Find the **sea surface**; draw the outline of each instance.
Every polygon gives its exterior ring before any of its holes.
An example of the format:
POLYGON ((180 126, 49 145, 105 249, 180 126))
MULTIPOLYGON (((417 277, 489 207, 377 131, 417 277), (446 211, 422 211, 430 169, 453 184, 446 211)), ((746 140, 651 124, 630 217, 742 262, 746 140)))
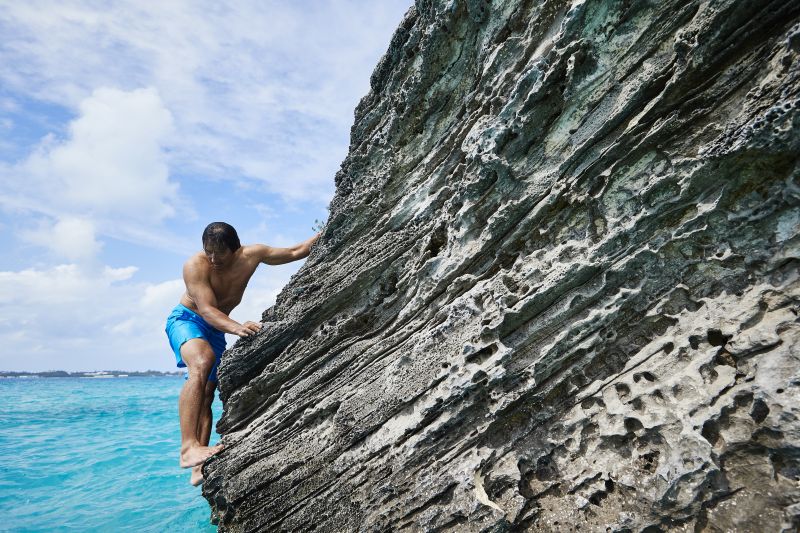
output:
MULTIPOLYGON (((181 377, 130 377, 100 379, 78 378, 0 379, 0 396, 4 404, 0 411, 0 506, 3 510, 0 531, 26 532, 31 531, 151 531, 156 532, 217 531, 209 522, 210 510, 199 488, 189 485, 190 471, 178 467, 180 439, 177 406, 178 396, 184 381, 181 377)), ((218 397, 213 404, 215 425, 222 410, 218 397)), ((212 431, 212 444, 220 438, 212 431)))

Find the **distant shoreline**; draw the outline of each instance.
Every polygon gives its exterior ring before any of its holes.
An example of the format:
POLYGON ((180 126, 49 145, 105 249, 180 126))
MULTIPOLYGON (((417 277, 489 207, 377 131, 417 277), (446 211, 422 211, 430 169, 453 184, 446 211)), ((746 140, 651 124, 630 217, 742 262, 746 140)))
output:
POLYGON ((185 372, 181 371, 166 372, 150 370, 146 371, 123 371, 109 370, 107 371, 94 371, 78 372, 56 371, 34 372, 22 372, 0 371, 0 379, 21 379, 44 378, 87 378, 94 379, 136 377, 183 377, 185 372))

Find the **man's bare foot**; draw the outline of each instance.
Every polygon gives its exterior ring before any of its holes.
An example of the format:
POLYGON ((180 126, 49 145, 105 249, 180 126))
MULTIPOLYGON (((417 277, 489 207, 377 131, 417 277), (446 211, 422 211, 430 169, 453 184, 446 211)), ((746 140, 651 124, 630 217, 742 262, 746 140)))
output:
POLYGON ((180 468, 187 468, 194 467, 201 464, 208 458, 222 450, 222 445, 217 445, 212 447, 196 445, 188 448, 182 451, 180 457, 180 468))
POLYGON ((190 481, 191 485, 196 486, 200 485, 204 481, 202 471, 202 465, 199 465, 192 468, 192 471, 190 481))

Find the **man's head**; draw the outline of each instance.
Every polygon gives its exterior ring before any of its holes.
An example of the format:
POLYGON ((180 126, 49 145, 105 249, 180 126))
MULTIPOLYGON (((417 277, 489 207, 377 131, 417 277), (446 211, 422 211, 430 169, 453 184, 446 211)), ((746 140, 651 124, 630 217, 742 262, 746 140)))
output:
POLYGON ((237 232, 232 226, 224 222, 213 222, 206 227, 203 233, 202 238, 203 248, 213 267, 218 268, 224 267, 233 255, 241 246, 237 232))

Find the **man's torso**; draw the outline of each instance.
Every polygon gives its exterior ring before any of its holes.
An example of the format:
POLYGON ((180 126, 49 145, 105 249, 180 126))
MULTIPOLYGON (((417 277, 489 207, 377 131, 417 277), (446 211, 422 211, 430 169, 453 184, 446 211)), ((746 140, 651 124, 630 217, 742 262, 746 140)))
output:
MULTIPOLYGON (((224 270, 218 271, 212 268, 204 253, 199 253, 188 260, 199 267, 206 277, 217 301, 217 309, 228 315, 241 302, 243 294, 250 279, 259 265, 259 261, 250 254, 247 246, 243 246, 242 253, 232 264, 227 266, 224 270)), ((181 298, 180 303, 196 312, 198 307, 186 291, 181 298)))

